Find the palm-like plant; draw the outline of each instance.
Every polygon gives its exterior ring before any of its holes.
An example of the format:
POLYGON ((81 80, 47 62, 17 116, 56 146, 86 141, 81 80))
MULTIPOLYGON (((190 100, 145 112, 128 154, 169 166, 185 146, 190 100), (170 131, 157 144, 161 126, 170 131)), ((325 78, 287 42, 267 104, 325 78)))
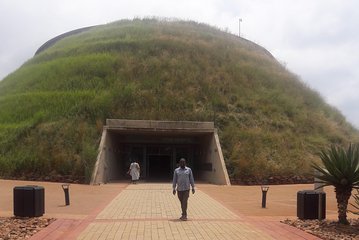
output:
POLYGON ((359 182, 359 144, 350 144, 347 150, 341 147, 331 146, 331 148, 327 150, 321 150, 320 156, 323 166, 313 163, 312 166, 317 172, 314 176, 319 179, 319 183, 322 183, 322 186, 327 186, 331 185, 334 186, 337 201, 338 213, 338 217, 339 223, 344 224, 349 224, 347 217, 347 211, 348 201, 350 197, 353 188, 358 188, 359 182))

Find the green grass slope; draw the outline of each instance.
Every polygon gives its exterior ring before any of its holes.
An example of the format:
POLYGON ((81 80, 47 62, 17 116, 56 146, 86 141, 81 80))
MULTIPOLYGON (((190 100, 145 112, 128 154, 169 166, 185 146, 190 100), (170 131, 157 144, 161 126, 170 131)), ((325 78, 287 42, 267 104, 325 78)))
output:
POLYGON ((88 180, 95 161, 102 128, 106 118, 214 121, 219 133, 227 166, 232 177, 236 177, 305 174, 311 171, 309 166, 319 148, 331 143, 344 144, 358 139, 358 133, 336 109, 326 104, 318 94, 310 89, 284 68, 263 48, 251 42, 206 25, 193 22, 148 20, 125 20, 92 28, 87 31, 62 39, 38 54, 0 82, 0 173, 2 177, 65 175, 88 180))

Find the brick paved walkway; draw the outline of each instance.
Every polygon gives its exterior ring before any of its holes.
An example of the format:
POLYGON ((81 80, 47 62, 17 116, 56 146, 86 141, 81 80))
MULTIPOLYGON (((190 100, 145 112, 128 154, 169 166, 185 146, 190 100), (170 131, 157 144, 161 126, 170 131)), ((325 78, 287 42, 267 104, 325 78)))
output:
POLYGON ((237 239, 269 239, 288 240, 319 239, 311 235, 290 226, 281 223, 277 220, 266 217, 250 217, 243 215, 223 201, 214 199, 200 190, 202 185, 198 183, 198 188, 195 194, 190 196, 188 214, 189 219, 186 223, 179 220, 180 212, 180 207, 177 196, 173 196, 170 184, 148 184, 129 185, 125 188, 114 188, 114 192, 111 198, 107 197, 85 219, 73 219, 59 218, 48 227, 33 236, 30 240, 63 240, 76 240, 127 239, 133 240, 138 239, 237 239))
POLYGON ((270 222, 246 219, 235 214, 203 192, 199 190, 193 195, 191 194, 189 201, 188 215, 189 220, 185 222, 179 221, 180 211, 180 206, 177 197, 171 194, 171 188, 170 184, 141 184, 137 185, 130 185, 124 190, 101 212, 92 220, 82 232, 78 234, 77 239, 82 240, 99 239, 215 239, 318 239, 310 235, 296 229, 277 222, 270 222))

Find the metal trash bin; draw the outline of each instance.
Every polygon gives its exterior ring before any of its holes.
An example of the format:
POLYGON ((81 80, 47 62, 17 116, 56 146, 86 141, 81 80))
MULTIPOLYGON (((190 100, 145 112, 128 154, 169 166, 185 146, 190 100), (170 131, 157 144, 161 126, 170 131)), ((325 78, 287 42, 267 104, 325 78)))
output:
POLYGON ((321 198, 321 215, 322 213, 321 219, 325 219, 326 217, 326 196, 325 192, 319 192, 312 190, 305 190, 301 191, 298 191, 297 196, 297 217, 302 220, 307 219, 319 219, 319 198, 321 198))
POLYGON ((32 186, 18 186, 14 187, 13 192, 13 205, 14 215, 20 217, 38 217, 43 215, 45 211, 45 203, 44 194, 45 196, 44 188, 40 186, 32 186))

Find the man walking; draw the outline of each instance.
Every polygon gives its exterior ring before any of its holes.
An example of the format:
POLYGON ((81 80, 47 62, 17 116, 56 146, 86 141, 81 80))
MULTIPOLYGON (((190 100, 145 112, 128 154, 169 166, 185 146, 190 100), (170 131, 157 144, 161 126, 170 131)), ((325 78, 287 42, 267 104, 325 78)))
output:
POLYGON ((194 182, 192 171, 189 167, 186 167, 186 160, 182 157, 179 162, 179 167, 174 170, 173 181, 173 193, 175 196, 176 192, 176 185, 177 187, 177 193, 180 203, 181 203, 182 215, 179 220, 186 221, 187 219, 187 204, 189 196, 190 186, 192 186, 192 191, 193 195, 195 193, 194 182))

